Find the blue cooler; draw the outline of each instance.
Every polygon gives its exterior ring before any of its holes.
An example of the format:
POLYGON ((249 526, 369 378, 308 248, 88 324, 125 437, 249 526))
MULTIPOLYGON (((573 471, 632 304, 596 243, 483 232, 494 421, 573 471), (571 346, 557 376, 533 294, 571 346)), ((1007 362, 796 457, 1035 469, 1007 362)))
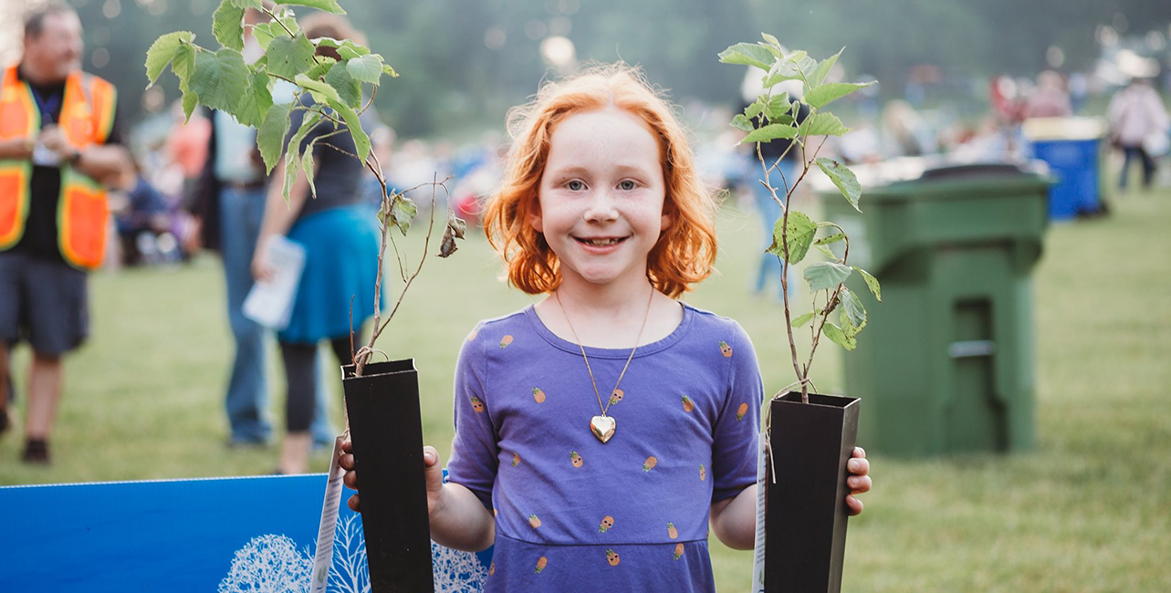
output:
POLYGON ((1069 220, 1081 215, 1092 215, 1102 212, 1101 193, 1101 165, 1100 153, 1106 129, 1105 123, 1099 118, 1072 117, 1068 118, 1032 118, 1024 122, 1023 132, 1031 147, 1033 157, 1046 162, 1057 182, 1051 186, 1049 193, 1049 218, 1053 221, 1069 220))

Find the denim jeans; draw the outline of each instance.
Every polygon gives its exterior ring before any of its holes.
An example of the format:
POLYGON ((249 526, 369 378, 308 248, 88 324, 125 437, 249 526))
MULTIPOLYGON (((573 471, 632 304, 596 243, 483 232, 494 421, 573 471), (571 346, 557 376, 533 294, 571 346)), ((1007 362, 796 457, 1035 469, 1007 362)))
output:
POLYGON ((1156 167, 1155 161, 1145 150, 1142 146, 1133 146, 1135 147, 1123 146, 1124 154, 1124 160, 1121 171, 1119 175, 1119 189, 1126 189, 1127 183, 1128 171, 1131 167, 1132 160, 1138 160, 1142 163, 1143 177, 1143 189, 1149 189, 1150 188, 1156 167))
MULTIPOLYGON (((763 293, 775 280, 778 299, 783 297, 780 291, 780 275, 784 269, 786 273, 790 299, 794 298, 799 288, 795 270, 786 265, 782 266, 782 258, 763 251, 772 244, 775 223, 782 213, 781 207, 773 198, 771 192, 759 182, 764 179, 764 173, 754 156, 752 166, 755 174, 750 178, 756 205, 762 220, 764 235, 764 243, 754 288, 756 293, 763 293)), ((796 161, 785 160, 769 176, 770 185, 776 189, 778 197, 785 201, 785 180, 791 185, 796 181, 796 161)))
MULTIPOLYGON (((220 194, 222 246, 229 323, 237 347, 225 399, 225 406, 229 421, 231 442, 252 443, 268 441, 273 430, 268 417, 269 394, 266 376, 267 329, 243 315, 242 306, 253 284, 251 265, 265 207, 266 189, 241 190, 225 187, 220 194)), ((327 377, 338 375, 335 368, 332 374, 318 373, 314 418, 310 429, 315 443, 331 445, 338 432, 329 423, 327 377)))

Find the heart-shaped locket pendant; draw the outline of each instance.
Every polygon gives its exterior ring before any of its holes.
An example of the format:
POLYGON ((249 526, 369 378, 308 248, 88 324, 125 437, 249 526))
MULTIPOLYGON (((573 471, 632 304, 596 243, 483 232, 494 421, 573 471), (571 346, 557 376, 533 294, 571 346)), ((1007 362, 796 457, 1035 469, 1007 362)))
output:
POLYGON ((591 429, 594 435, 603 443, 605 443, 612 438, 616 428, 616 421, 612 418, 605 416, 593 416, 590 423, 591 429))

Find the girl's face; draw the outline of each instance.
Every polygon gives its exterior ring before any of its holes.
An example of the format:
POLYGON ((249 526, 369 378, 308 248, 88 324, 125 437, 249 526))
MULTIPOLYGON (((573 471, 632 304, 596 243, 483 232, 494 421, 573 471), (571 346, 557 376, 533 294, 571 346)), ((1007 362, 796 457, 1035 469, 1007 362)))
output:
POLYGON ((671 220, 664 212, 665 187, 659 145, 649 128, 636 116, 612 106, 601 110, 577 113, 560 122, 553 131, 546 164, 539 186, 539 212, 531 217, 530 223, 545 239, 559 259, 562 276, 566 281, 581 280, 594 284, 606 285, 625 280, 645 281, 648 255, 671 220))

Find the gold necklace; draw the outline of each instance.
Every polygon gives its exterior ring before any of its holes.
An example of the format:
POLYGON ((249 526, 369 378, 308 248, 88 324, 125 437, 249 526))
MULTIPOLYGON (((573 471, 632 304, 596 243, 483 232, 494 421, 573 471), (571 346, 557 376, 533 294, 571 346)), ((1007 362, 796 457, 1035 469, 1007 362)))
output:
POLYGON ((565 310, 558 293, 553 293, 580 350, 592 383, 601 413, 591 418, 590 426, 592 434, 603 443, 608 442, 612 437, 616 429, 616 419, 607 416, 608 409, 615 401, 614 396, 636 352, 647 321, 654 293, 652 288, 642 323, 636 341, 615 385, 610 398, 604 406, 587 356, 583 346, 565 310))

